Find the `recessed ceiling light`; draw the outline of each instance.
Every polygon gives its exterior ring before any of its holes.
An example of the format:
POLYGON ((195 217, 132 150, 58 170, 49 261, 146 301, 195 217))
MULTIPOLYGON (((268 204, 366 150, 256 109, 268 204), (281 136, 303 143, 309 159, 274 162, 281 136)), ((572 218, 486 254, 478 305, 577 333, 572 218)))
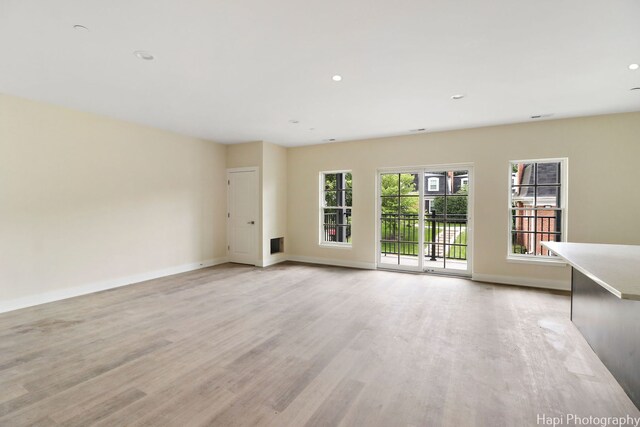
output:
POLYGON ((463 94, 456 94, 450 97, 452 98, 450 99, 457 100, 464 98, 466 96, 463 94))
POLYGON ((338 82, 342 80, 342 76, 340 75, 333 75, 332 78, 332 80, 338 82))
POLYGON ((553 113, 549 113, 545 114, 539 114, 530 116, 531 119, 536 119, 545 118, 553 116, 553 113))
POLYGON ((410 132, 422 132, 426 131, 426 128, 420 128, 416 129, 411 129, 410 132))
POLYGON ((89 29, 85 26, 78 24, 74 25, 73 24, 73 29, 83 31, 88 31, 89 29))
POLYGON ((154 56, 150 53, 146 51, 136 51, 135 50, 134 55, 140 59, 147 60, 147 61, 155 59, 154 58, 154 56))
POLYGON ((636 70, 640 68, 640 65, 636 63, 632 64, 630 64, 628 68, 631 70, 636 70))
POLYGON ((640 87, 635 87, 630 89, 631 91, 640 90, 640 87))
POLYGON ((337 140, 334 138, 328 138, 330 139, 325 139, 322 141, 327 142, 333 142, 337 140))

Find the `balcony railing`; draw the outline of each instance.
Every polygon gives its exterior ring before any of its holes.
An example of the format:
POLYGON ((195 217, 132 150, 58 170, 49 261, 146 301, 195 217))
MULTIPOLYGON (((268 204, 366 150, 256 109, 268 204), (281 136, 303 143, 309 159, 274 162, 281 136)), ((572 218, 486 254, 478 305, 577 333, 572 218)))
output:
MULTIPOLYGON (((445 257, 449 259, 466 260, 467 234, 467 216, 463 214, 456 214, 438 215, 433 210, 430 215, 425 217, 424 233, 425 255, 433 260, 445 257)), ((386 255, 396 255, 419 256, 419 239, 420 235, 419 224, 419 214, 381 214, 381 254, 386 255)))
POLYGON ((324 213, 324 220, 323 229, 324 231, 324 242, 349 242, 351 237, 351 214, 350 210, 343 213, 324 213))

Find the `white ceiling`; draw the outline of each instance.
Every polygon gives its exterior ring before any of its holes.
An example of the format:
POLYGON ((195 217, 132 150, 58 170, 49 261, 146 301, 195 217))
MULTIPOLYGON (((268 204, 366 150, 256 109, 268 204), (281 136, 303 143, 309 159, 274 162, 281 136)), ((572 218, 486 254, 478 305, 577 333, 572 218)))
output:
POLYGON ((331 0, 314 1, 294 0, 0 0, 0 92, 26 97, 226 143, 265 140, 289 146, 312 144, 334 137, 338 141, 409 133, 409 129, 424 128, 431 131, 530 121, 531 115, 552 113, 554 118, 640 110, 640 91, 629 90, 640 85, 640 70, 629 71, 628 64, 640 62, 640 0, 587 1, 583 0, 331 0), (132 55, 134 50, 146 50, 156 55, 154 61, 143 61, 132 55), (73 24, 84 24, 90 31, 73 30, 73 24), (457 93, 467 94, 461 101, 450 100, 457 93), (332 82, 334 73, 343 75, 342 82, 332 82))

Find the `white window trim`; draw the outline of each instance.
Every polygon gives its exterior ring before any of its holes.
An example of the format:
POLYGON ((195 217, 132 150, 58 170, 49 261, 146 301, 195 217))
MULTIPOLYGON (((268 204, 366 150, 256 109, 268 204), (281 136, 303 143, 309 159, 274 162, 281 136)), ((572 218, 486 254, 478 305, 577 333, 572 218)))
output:
POLYGON ((427 181, 427 191, 430 192, 435 191, 439 191, 439 178, 437 177, 429 177, 427 181), (431 189, 431 184, 434 183, 435 183, 435 189, 431 189))
MULTIPOLYGON (((319 174, 319 203, 318 228, 319 246, 323 247, 339 249, 352 249, 353 245, 353 236, 350 242, 330 242, 324 240, 324 216, 323 216, 325 207, 324 190, 324 178, 326 174, 351 173, 353 178, 353 174, 352 170, 331 170, 327 171, 321 171, 319 174)), ((353 219, 353 205, 347 209, 349 209, 353 219)), ((352 184, 352 198, 353 196, 353 182, 352 184)), ((352 232, 353 234, 353 227, 352 232)))
POLYGON ((507 192, 508 196, 507 207, 508 211, 507 244, 507 254, 506 261, 512 263, 535 264, 542 264, 552 266, 565 266, 566 262, 562 259, 558 257, 524 254, 512 254, 512 226, 511 207, 513 194, 512 189, 515 184, 513 177, 512 166, 515 163, 540 163, 561 162, 560 191, 561 205, 559 208, 562 212, 562 227, 561 231, 562 235, 561 242, 566 242, 568 229, 568 174, 569 162, 567 157, 562 158, 548 158, 538 159, 512 160, 508 161, 508 187, 507 192))

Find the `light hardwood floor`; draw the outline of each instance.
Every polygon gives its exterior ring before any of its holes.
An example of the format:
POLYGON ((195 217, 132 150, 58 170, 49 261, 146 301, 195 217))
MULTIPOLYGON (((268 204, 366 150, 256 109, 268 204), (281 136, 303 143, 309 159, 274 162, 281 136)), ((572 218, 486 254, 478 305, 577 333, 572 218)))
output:
POLYGON ((583 416, 640 416, 633 405, 569 320, 570 301, 567 295, 531 289, 476 283, 461 279, 286 263, 265 269, 228 264, 0 315, 0 426, 46 425, 81 426, 233 425, 466 426, 535 426, 537 413, 555 416, 571 413, 583 416))

